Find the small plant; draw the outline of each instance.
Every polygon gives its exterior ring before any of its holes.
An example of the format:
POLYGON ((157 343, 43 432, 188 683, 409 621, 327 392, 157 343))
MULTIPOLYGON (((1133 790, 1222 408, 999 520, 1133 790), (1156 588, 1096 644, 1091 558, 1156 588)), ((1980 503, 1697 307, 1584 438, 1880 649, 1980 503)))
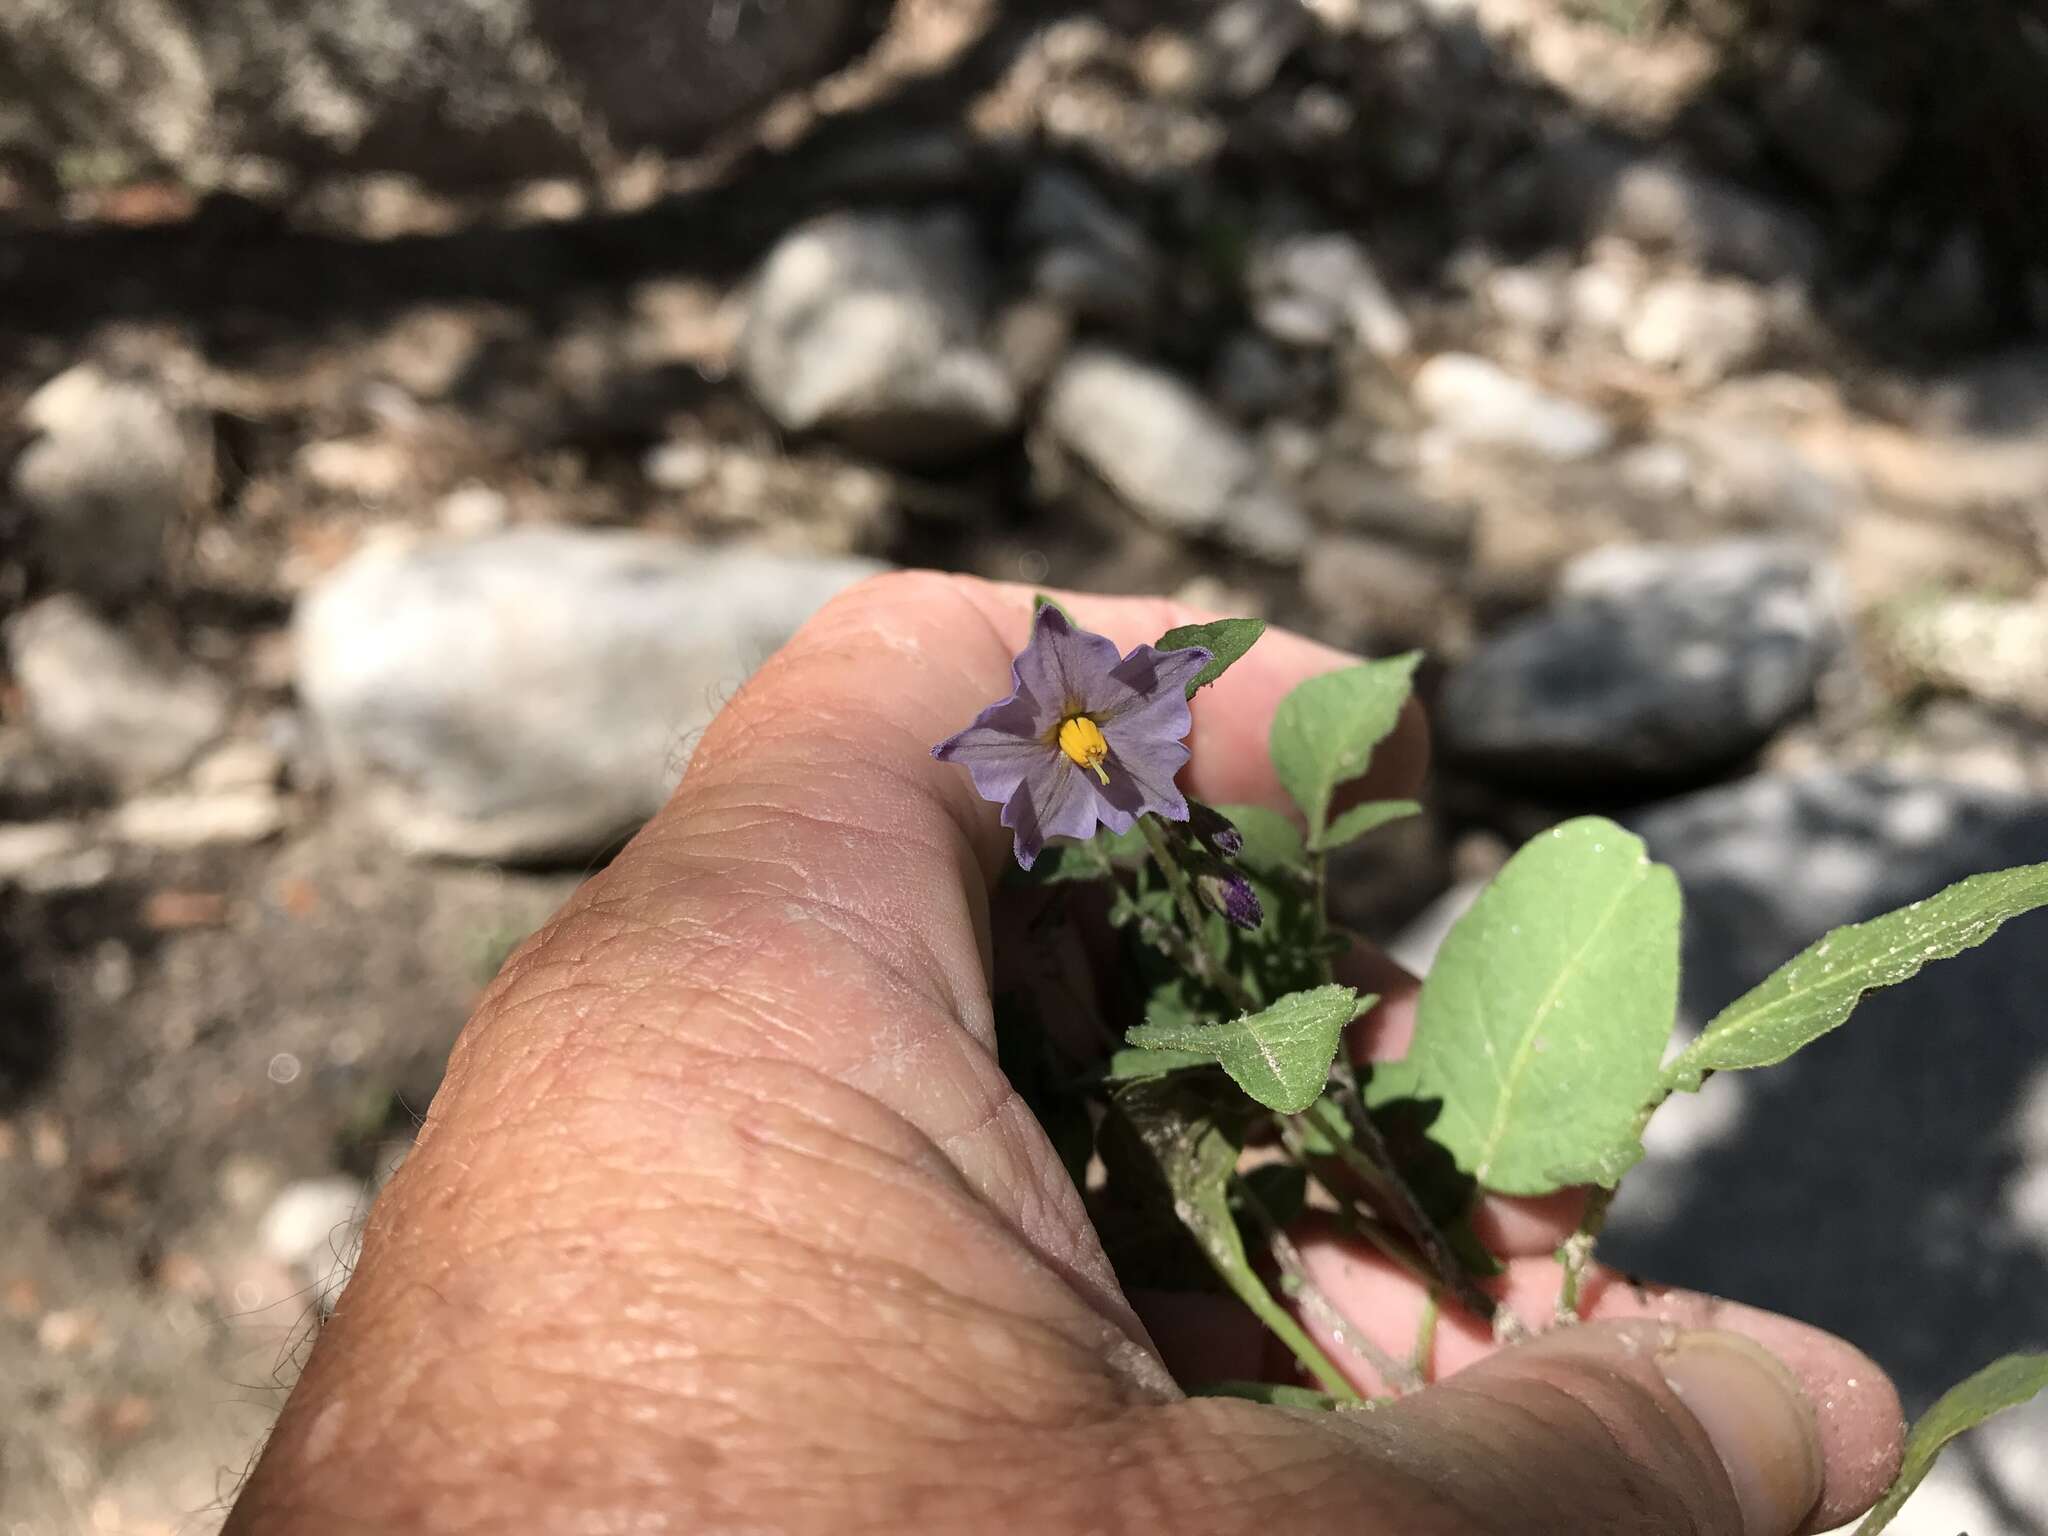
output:
MULTIPOLYGON (((1223 1285, 1285 1343, 1317 1388, 1219 1382, 1206 1390, 1333 1409, 1362 1402, 1359 1391, 1268 1287, 1253 1254, 1272 1259, 1283 1291, 1312 1312, 1315 1298, 1284 1231, 1309 1199, 1425 1282, 1434 1300, 1487 1318, 1504 1342, 1528 1330, 1478 1284, 1499 1270, 1468 1220, 1482 1193, 1528 1197, 1592 1186, 1585 1221, 1559 1252, 1562 1280, 1551 1325, 1572 1322, 1605 1212, 1659 1105, 1717 1073, 1772 1066, 1844 1022, 1861 996, 1984 941, 2007 919, 2048 903, 2048 864, 1978 875, 1893 913, 1830 933, 1734 1002, 1668 1062, 1678 1002, 1681 895, 1675 876, 1622 827, 1599 817, 1576 818, 1537 836, 1515 855, 1448 935, 1420 993, 1415 1039, 1403 1060, 1357 1069, 1341 1049, 1346 1029, 1377 1001, 1337 981, 1333 963, 1353 942, 1327 919, 1328 855, 1420 807, 1408 801, 1346 804, 1340 791, 1364 775, 1408 700, 1415 655, 1372 662, 1309 679, 1278 705, 1267 749, 1302 826, 1263 807, 1203 807, 1177 790, 1193 696, 1251 648, 1264 626, 1241 618, 1175 630, 1125 655, 1042 599, 1010 693, 933 752, 970 770, 978 793, 1002 805, 1020 869, 1037 886, 1097 889, 1104 899, 1068 911, 1103 911, 1121 943, 1129 1016, 1118 1040, 1096 1059, 1072 1059, 1026 998, 998 999, 1002 1063, 1081 1183, 1099 1158, 1090 1190, 1122 1272, 1164 1289, 1223 1285), (1268 1155, 1246 1170, 1241 1154, 1256 1140, 1268 1155)), ((1952 1436, 2048 1387, 2048 1355, 2014 1355, 1993 1364, 1948 1393, 1915 1428, 1899 1479, 1860 1529, 1881 1530, 1952 1436)), ((1412 1367, 1389 1361, 1375 1373, 1397 1390, 1423 1384, 1427 1335, 1412 1367)))

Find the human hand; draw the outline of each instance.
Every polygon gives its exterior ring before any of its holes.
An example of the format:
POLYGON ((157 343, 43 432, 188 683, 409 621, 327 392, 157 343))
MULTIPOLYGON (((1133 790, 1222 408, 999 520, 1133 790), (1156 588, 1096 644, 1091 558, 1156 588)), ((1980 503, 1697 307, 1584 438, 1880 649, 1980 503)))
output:
MULTIPOLYGON (((1496 1353, 1479 1328, 1445 1321, 1433 1364, 1451 1379, 1367 1414, 1314 1414, 1180 1394, 1163 1361, 1204 1369, 1259 1347, 1235 1319, 1122 1294, 1071 1180, 997 1066, 991 1036, 991 890, 1010 841, 962 773, 932 761, 929 748, 1001 693, 1030 621, 1028 592, 915 573, 870 582, 831 605, 752 680, 711 726, 668 808, 510 961, 463 1034, 414 1154, 372 1211, 360 1264, 229 1523, 230 1532, 546 1530, 1009 1531, 1686 1532, 1773 1536, 1847 1519, 1879 1494, 1898 1459, 1899 1404, 1878 1368, 1851 1347, 1785 1318, 1597 1275, 1588 1289, 1591 1323, 1496 1353)), ((1295 637, 1272 634, 1196 702, 1186 785, 1205 801, 1284 805, 1263 747, 1274 704, 1293 683, 1345 659, 1295 637)), ((1314 1282, 1356 1326, 1394 1354, 1408 1350, 1423 1297, 1408 1280, 1325 1232, 1300 1238, 1314 1282)), ((1531 1318, 1548 1312, 1570 1200, 1490 1204, 1485 1235, 1511 1261, 1501 1294, 1531 1318)), ((1374 956, 1355 963, 1387 1001, 1356 1032, 1359 1052, 1398 1056, 1412 1018, 1413 986, 1374 956)), ((1163 602, 1072 598, 1076 619, 1128 645, 1199 617, 1163 602)), ((1414 717, 1378 754, 1369 796, 1412 792, 1427 752, 1414 717)))

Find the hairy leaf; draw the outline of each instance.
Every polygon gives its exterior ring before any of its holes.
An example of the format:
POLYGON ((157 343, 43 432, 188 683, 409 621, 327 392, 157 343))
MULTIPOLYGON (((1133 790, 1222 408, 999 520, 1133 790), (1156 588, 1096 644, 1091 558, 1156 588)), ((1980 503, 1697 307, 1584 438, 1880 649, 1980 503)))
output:
POLYGON ((1419 814, 1422 808, 1420 803, 1410 800, 1368 802, 1353 807, 1339 815, 1311 845, 1317 852, 1328 852, 1344 846, 1389 823, 1419 814))
POLYGON ((1307 821, 1312 849, 1326 830, 1332 797, 1337 787, 1366 773, 1376 746, 1395 728, 1410 691, 1412 677, 1421 657, 1417 652, 1323 674, 1301 683, 1280 701, 1271 728, 1269 745, 1276 773, 1307 821))
POLYGON ((1315 1100, 1325 1087, 1343 1030, 1372 999, 1360 1000, 1352 988, 1327 985, 1289 994, 1264 1009, 1221 1024, 1150 1023, 1132 1028, 1125 1036, 1132 1046, 1195 1053, 1220 1064, 1235 1082, 1261 1104, 1284 1113, 1299 1113, 1315 1100))
POLYGON ((2048 1353, 2008 1355, 1988 1365, 1945 1393, 1914 1425, 1907 1441, 1898 1477, 1856 1530, 1855 1536, 1874 1536, 1886 1527, 1932 1469, 1941 1451, 1950 1441, 1998 1413, 2020 1406, 2048 1388, 2048 1353))
POLYGON ((1672 871, 1649 860, 1639 839, 1605 819, 1588 816, 1539 835, 1519 851, 1448 935, 1420 992, 1416 1036, 1408 1056, 1416 1097, 1442 1100, 1432 1134, 1486 1190, 1534 1197, 1577 1183, 1613 1184, 1641 1155, 1637 1116, 1657 1083, 1659 1060, 1672 1028, 1677 1001, 1680 894, 1672 871))
POLYGON ((1907 980, 1931 960, 1951 957, 1988 939, 2008 919, 2048 904, 2048 862, 1976 875, 1908 907, 1829 933, 1718 1014, 1664 1074, 1667 1086, 1696 1090, 1707 1071, 1754 1068, 1778 1063, 1845 1021, 1864 992, 1907 980))
POLYGON ((1191 699, 1198 690, 1213 682, 1246 653, 1261 636, 1267 627, 1263 619, 1231 618, 1200 624, 1176 627, 1161 636, 1154 644, 1160 651, 1199 646, 1210 651, 1212 659, 1186 686, 1186 697, 1191 699))

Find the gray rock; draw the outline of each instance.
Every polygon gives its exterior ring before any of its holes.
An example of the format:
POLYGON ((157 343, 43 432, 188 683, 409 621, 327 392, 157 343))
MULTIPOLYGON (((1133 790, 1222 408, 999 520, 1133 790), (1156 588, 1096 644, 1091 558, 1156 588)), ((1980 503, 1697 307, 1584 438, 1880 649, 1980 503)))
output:
POLYGON ((1059 166, 1045 166, 1032 173, 1023 190, 1012 218, 1012 238, 1031 255, 1034 290, 1079 315, 1125 324, 1151 310, 1160 279, 1161 257, 1141 224, 1118 208, 1088 180, 1059 166))
POLYGON ((1344 642, 1358 649, 1420 644, 1440 649, 1447 629, 1456 627, 1458 603, 1454 585, 1442 564, 1396 546, 1372 539, 1336 535, 1317 538, 1303 566, 1304 594, 1338 631, 1344 642))
POLYGON ((1256 420, 1300 404, 1313 392, 1316 380, 1301 364, 1306 361, 1300 354, 1285 355, 1262 335, 1241 331, 1228 338, 1219 349, 1210 371, 1211 395, 1239 419, 1256 420))
POLYGON ((1388 538, 1441 555, 1461 558, 1469 551, 1475 531, 1476 511, 1470 503, 1437 499, 1416 490, 1399 477, 1373 465, 1332 459, 1320 463, 1309 476, 1303 493, 1310 506, 1327 520, 1352 531, 1388 538))
POLYGON ((1521 451, 1561 462, 1588 457, 1603 451, 1613 441, 1613 425, 1594 409, 1541 389, 1485 359, 1468 354, 1448 353, 1432 357, 1419 369, 1412 385, 1417 403, 1440 431, 1455 442, 1521 451))
POLYGON ((1277 340, 1296 346, 1329 346, 1342 339, 1353 340, 1382 358, 1404 355, 1413 345, 1412 327, 1381 280, 1364 248, 1347 234, 1327 233, 1287 237, 1256 251, 1248 269, 1254 315, 1262 329, 1277 340))
MULTIPOLYGON (((2042 1210, 2026 1197, 2048 1180, 2048 1034, 2033 1027, 2048 980, 2048 914, 2016 919, 1982 946, 1864 1000, 1846 1025, 1776 1068, 1717 1076, 1700 1096, 1678 1095, 1651 1124, 1649 1161, 1629 1175, 1602 1240, 1602 1257, 1632 1271, 1795 1315, 1865 1345, 1898 1382, 1911 1415, 1971 1367, 2048 1336, 2048 1289, 2040 1284, 2042 1210)), ((1979 871, 2048 859, 2048 803, 1870 769, 1750 780, 1662 806, 1636 821, 1654 856, 1674 866, 1686 894, 1682 1013, 1696 1026, 1831 928, 1899 907, 1979 871)))
POLYGON ((1752 753, 1810 700, 1818 677, 1840 642, 1838 581, 1830 567, 1796 543, 1741 540, 1698 547, 1644 546, 1601 550, 1573 562, 1565 574, 1563 599, 1554 609, 1506 630, 1451 676, 1440 703, 1439 720, 1447 752, 1490 776, 1569 783, 1652 783, 1706 774, 1752 753))
POLYGON ((1668 156, 1648 156, 1601 139, 1582 136, 1560 140, 1497 179, 1489 205, 1481 210, 1481 221, 1500 229, 1582 239, 1604 234, 1616 236, 1651 251, 1672 255, 1704 270, 1743 276, 1759 281, 1812 280, 1822 259, 1822 241, 1811 221, 1736 184, 1696 170, 1668 156))
POLYGON ((250 162, 267 171, 397 170, 439 181, 465 182, 605 171, 621 149, 684 149, 836 62, 853 42, 859 8, 848 0, 781 0, 776 5, 727 4, 722 0, 626 0, 594 9, 571 0, 358 0, 344 7, 271 0, 171 7, 126 0, 77 0, 62 6, 9 7, 0 12, 0 74, 17 84, 0 122, 0 148, 37 164, 100 163, 123 173, 163 166, 195 186, 218 186, 250 162))
POLYGON ((688 736, 705 724, 732 689, 831 595, 878 568, 868 562, 705 550, 658 537, 620 532, 531 527, 470 541, 370 547, 304 594, 294 621, 298 690, 326 747, 334 777, 402 847, 417 853, 496 860, 583 859, 605 850, 656 811, 681 771, 688 736))
POLYGON ((223 733, 230 715, 227 690, 210 675, 193 669, 161 666, 77 599, 58 595, 35 604, 10 623, 6 636, 10 667, 25 696, 29 718, 39 737, 70 762, 118 788, 134 790, 173 776, 223 733))
POLYGON ((1846 202, 1867 192, 1895 167, 1909 137, 1909 120, 1903 112, 1889 111, 1864 95, 1824 50, 1804 45, 1767 73, 1758 105, 1780 149, 1813 180, 1846 202))
POLYGON ((1189 388, 1169 374, 1101 349, 1084 349, 1071 354, 1047 388, 1043 421, 1055 439, 1093 472, 1128 507, 1164 529, 1185 536, 1213 537, 1264 558, 1283 561, 1300 557, 1310 531, 1306 515, 1270 480, 1254 447, 1189 388))
POLYGON ((812 221, 782 238, 758 275, 738 354, 748 384, 778 423, 790 431, 825 431, 881 458, 925 464, 970 454, 1012 430, 1019 410, 1015 389, 1001 364, 981 343, 984 283, 967 221, 951 213, 919 218, 869 214, 834 214, 812 221))
POLYGON ((166 536, 186 507, 200 494, 211 471, 211 440, 201 423, 179 408, 158 382, 113 376, 93 363, 80 364, 49 380, 25 404, 19 420, 34 436, 13 465, 12 494, 30 516, 30 537, 55 581, 99 598, 119 599, 151 586, 162 575, 166 536))
POLYGON ((1800 449, 1776 432, 1700 414, 1671 418, 1663 425, 1688 458, 1691 490, 1703 508, 1732 525, 1828 537, 1838 533, 1852 509, 1855 494, 1849 485, 1816 467, 1800 449))

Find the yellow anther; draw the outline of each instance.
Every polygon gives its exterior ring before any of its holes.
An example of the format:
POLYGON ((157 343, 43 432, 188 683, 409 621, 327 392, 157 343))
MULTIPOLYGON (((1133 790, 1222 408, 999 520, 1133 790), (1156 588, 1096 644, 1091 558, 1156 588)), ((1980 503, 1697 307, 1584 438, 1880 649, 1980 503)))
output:
POLYGON ((1108 745, 1098 725, 1089 716, 1077 715, 1065 720, 1058 729, 1058 745, 1074 763, 1093 772, 1105 786, 1110 782, 1103 765, 1108 753, 1108 745))

